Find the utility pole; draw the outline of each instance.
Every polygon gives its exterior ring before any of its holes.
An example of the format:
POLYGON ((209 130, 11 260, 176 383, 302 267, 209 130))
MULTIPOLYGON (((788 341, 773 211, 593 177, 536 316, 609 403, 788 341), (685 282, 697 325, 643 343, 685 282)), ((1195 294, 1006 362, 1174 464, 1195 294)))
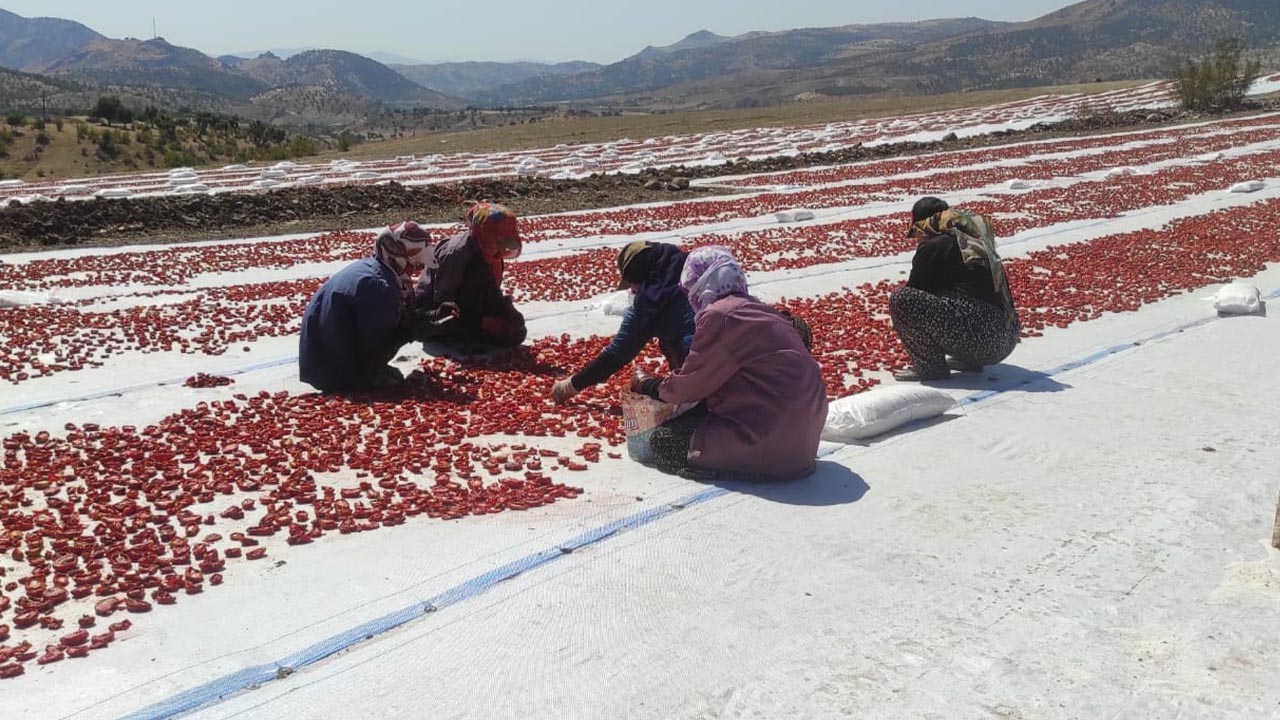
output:
POLYGON ((152 19, 153 23, 153 39, 158 38, 158 35, 155 16, 154 15, 152 19))
POLYGON ((42 121, 48 122, 47 103, 47 91, 42 90, 41 94, 42 102, 42 121))

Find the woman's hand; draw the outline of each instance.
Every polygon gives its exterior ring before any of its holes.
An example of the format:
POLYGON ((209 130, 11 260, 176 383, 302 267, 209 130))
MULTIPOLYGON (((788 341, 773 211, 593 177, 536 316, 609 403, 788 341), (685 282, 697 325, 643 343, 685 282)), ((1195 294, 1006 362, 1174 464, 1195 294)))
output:
POLYGON ((564 403, 576 395, 579 391, 573 384, 571 377, 558 380, 553 386, 551 393, 553 400, 557 403, 564 403))
POLYGON ((632 392, 650 397, 654 399, 658 399, 658 389, 661 382, 661 378, 648 374, 640 368, 636 367, 630 387, 632 392))

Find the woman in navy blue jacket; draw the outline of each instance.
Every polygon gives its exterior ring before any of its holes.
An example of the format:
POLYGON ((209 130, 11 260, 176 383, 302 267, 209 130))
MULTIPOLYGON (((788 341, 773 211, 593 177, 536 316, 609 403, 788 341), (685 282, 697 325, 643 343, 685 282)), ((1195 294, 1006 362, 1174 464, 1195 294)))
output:
POLYGON ((404 344, 410 340, 410 312, 415 278, 424 265, 431 240, 427 232, 415 223, 405 222, 386 229, 378 237, 373 255, 353 263, 329 279, 315 294, 306 308, 302 322, 299 352, 300 379, 324 392, 372 389, 391 386, 403 381, 403 374, 389 363, 404 344))
POLYGON ((553 386, 552 397, 557 402, 565 402, 581 391, 605 381, 632 361, 652 339, 658 339, 660 349, 673 369, 679 368, 688 354, 694 331, 694 314, 680 285, 680 279, 687 256, 686 252, 671 244, 636 241, 623 248, 618 257, 618 267, 622 281, 619 287, 630 289, 634 294, 634 302, 624 316, 619 330, 609 345, 587 366, 571 377, 560 380, 553 386))

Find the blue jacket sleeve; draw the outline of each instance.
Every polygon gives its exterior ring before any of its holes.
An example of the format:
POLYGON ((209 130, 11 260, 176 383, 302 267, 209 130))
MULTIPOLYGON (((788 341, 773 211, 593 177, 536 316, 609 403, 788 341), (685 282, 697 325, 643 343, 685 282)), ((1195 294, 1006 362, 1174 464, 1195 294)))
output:
POLYGON ((367 377, 389 363, 400 349, 400 295, 397 289, 390 286, 380 278, 366 277, 359 280, 355 295, 356 349, 355 347, 357 370, 362 376, 367 377))
POLYGON ((651 328, 639 327, 635 320, 635 311, 632 307, 624 315, 620 328, 609 345, 590 363, 572 378, 573 387, 582 390, 603 382, 620 370, 640 353, 653 336, 651 328))

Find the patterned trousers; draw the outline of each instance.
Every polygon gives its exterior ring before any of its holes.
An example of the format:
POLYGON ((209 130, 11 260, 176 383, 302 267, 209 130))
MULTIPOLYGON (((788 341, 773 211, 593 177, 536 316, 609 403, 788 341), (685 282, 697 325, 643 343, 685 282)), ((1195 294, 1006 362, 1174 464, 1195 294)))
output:
POLYGON ((903 286, 890 295, 889 306, 894 327, 909 355, 914 369, 922 379, 938 379, 950 376, 946 358, 950 356, 967 365, 982 366, 997 364, 1009 356, 1018 342, 1020 330, 1016 324, 1011 328, 1007 325, 1005 312, 994 304, 958 293, 936 295, 914 288, 903 286))
POLYGON ((655 429, 649 439, 654 458, 654 464, 660 471, 675 474, 692 469, 687 459, 693 435, 698 427, 709 414, 704 404, 700 404, 683 414, 668 421, 655 429))

